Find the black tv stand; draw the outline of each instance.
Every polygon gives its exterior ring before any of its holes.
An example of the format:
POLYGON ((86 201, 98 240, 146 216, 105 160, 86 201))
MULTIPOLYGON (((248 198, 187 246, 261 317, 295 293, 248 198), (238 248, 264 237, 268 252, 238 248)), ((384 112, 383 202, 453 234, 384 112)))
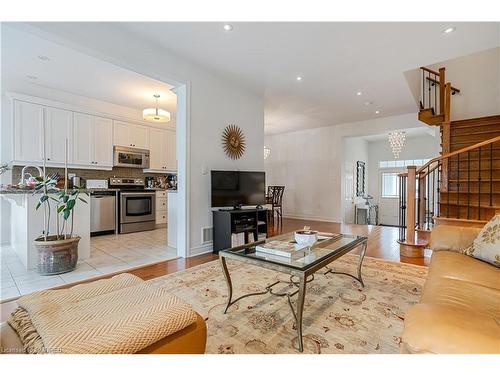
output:
POLYGON ((232 240, 234 235, 245 243, 261 240, 267 237, 267 209, 263 208, 247 209, 238 208, 240 209, 224 209, 213 211, 213 252, 216 254, 221 250, 237 246, 232 240))

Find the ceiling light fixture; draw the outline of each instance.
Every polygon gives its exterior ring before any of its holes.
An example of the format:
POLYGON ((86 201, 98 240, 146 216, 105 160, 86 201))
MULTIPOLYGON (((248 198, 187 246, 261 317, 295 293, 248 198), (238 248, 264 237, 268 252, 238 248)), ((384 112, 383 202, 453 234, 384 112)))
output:
POLYGON ((143 110, 143 119, 147 121, 156 122, 169 122, 171 118, 171 114, 167 111, 160 108, 159 109, 158 102, 160 95, 155 93, 154 97, 156 100, 156 104, 155 108, 147 108, 143 110))
POLYGON ((450 33, 454 32, 456 29, 456 27, 450 27, 446 28, 444 31, 443 29, 443 33, 449 34, 450 33))
POLYGON ((233 30, 233 26, 230 24, 224 24, 223 29, 226 31, 231 31, 233 30))
POLYGON ((395 159, 398 159, 401 151, 405 143, 406 136, 406 132, 399 130, 394 130, 396 131, 389 132, 388 135, 388 140, 392 150, 395 159))
POLYGON ((297 76, 296 79, 297 81, 301 81, 303 79, 302 76, 297 76))
POLYGON ((356 96, 361 96, 362 94, 361 90, 360 92, 359 90, 357 93, 356 91, 356 96))
POLYGON ((379 114, 382 112, 380 110, 376 110, 375 113, 375 114, 379 114))
POLYGON ((48 61, 51 59, 47 56, 43 55, 38 55, 38 58, 43 61, 48 61))

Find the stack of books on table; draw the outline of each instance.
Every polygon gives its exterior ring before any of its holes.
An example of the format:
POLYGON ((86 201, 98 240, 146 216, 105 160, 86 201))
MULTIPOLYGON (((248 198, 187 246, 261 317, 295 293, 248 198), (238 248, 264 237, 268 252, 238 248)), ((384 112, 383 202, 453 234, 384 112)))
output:
POLYGON ((256 246, 255 249, 257 254, 276 256, 283 257, 289 259, 297 259, 301 258, 305 256, 308 250, 308 246, 301 246, 297 244, 283 241, 271 241, 261 245, 256 246))

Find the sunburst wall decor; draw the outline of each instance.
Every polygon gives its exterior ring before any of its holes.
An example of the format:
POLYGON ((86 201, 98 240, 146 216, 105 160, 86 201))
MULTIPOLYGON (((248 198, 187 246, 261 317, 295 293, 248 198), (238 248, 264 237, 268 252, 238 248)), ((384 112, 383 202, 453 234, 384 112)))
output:
POLYGON ((242 130, 238 126, 231 124, 226 127, 223 132, 222 139, 223 147, 226 155, 232 159, 238 159, 244 154, 245 148, 245 137, 242 130))

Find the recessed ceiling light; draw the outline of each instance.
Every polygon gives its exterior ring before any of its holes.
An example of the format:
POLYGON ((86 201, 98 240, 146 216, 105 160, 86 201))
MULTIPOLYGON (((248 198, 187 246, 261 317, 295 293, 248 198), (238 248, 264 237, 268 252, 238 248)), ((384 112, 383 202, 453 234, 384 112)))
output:
POLYGON ((361 90, 360 92, 359 90, 357 93, 356 91, 356 96, 361 96, 362 94, 361 90))
POLYGON ((230 24, 224 24, 223 29, 226 31, 231 31, 233 30, 233 26, 230 24))
POLYGON ((380 110, 376 110, 375 113, 375 114, 379 114, 382 112, 380 110))
POLYGON ((297 81, 301 81, 303 79, 302 76, 297 76, 296 79, 297 81))
POLYGON ((369 106, 373 104, 373 102, 371 101, 368 101, 364 102, 365 107, 366 106, 369 106))
POLYGON ((38 78, 36 76, 32 75, 28 75, 25 77, 31 80, 35 80, 38 78))
POLYGON ((449 27, 445 29, 444 28, 443 33, 444 33, 448 34, 454 32, 456 29, 456 27, 449 27))
POLYGON ((43 61, 48 61, 51 59, 47 56, 43 55, 38 55, 38 58, 43 61))

